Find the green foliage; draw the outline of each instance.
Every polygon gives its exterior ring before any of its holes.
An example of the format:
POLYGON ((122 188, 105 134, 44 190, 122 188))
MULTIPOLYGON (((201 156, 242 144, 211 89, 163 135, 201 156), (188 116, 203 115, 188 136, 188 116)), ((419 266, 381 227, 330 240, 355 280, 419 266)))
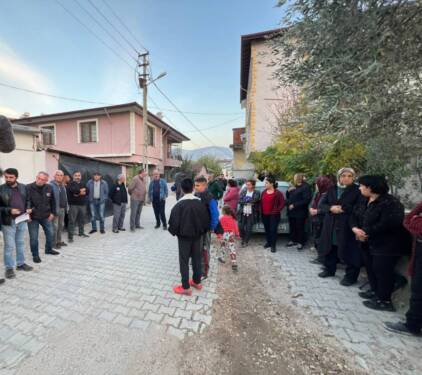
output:
POLYGON ((195 163, 198 169, 204 166, 207 168, 208 172, 216 175, 222 173, 222 169, 216 158, 211 156, 202 156, 202 157, 198 159, 195 163))

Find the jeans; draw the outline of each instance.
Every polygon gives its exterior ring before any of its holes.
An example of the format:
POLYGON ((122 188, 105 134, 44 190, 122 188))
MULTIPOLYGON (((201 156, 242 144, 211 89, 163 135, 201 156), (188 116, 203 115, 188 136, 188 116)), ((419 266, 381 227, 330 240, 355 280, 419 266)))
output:
POLYGON ((92 230, 97 230, 97 225, 96 221, 99 220, 100 222, 100 230, 104 231, 105 225, 104 227, 105 213, 105 202, 100 202, 100 200, 95 200, 92 202, 90 202, 91 220, 92 226, 92 230))
POLYGON ((4 263, 6 269, 13 269, 16 265, 19 266, 23 265, 25 262, 24 254, 25 248, 24 238, 25 232, 25 222, 22 222, 16 225, 14 220, 12 220, 11 225, 2 225, 3 238, 4 244, 4 263), (13 255, 13 250, 16 249, 16 263, 13 255))
POLYGON ((266 215, 262 214, 262 220, 264 225, 267 244, 270 245, 271 248, 275 248, 278 235, 278 227, 280 220, 281 219, 280 214, 276 214, 266 215))
POLYGON ((112 229, 115 231, 123 228, 126 211, 126 203, 122 203, 121 205, 115 204, 113 204, 113 220, 112 229))
POLYGON ((289 217, 290 236, 290 240, 295 243, 299 244, 304 245, 306 241, 305 230, 305 228, 306 218, 301 218, 289 217))
POLYGON ((75 224, 78 223, 79 232, 79 236, 84 234, 84 227, 86 215, 86 206, 84 205, 71 205, 69 210, 68 217, 69 221, 68 222, 68 237, 69 239, 73 239, 75 227, 75 224))
POLYGON ((139 201, 137 200, 131 199, 130 204, 130 211, 131 209, 130 216, 130 229, 133 230, 136 228, 140 228, 140 215, 141 217, 142 210, 144 203, 143 201, 139 201))
POLYGON ((254 223, 254 219, 253 215, 243 215, 242 213, 240 221, 240 236, 243 242, 247 244, 249 241, 251 236, 252 228, 254 223))
POLYGON ((61 243, 62 241, 62 233, 64 225, 65 210, 64 208, 60 208, 58 212, 58 215, 55 216, 53 222, 53 245, 57 245, 61 243))
POLYGON ((178 237, 179 251, 179 260, 181 277, 182 281, 182 285, 184 289, 190 289, 189 280, 189 259, 192 258, 193 280, 196 284, 200 284, 201 280, 201 238, 186 238, 178 237))
POLYGON ((163 226, 163 227, 167 227, 166 215, 165 214, 165 205, 166 201, 164 200, 154 200, 154 198, 152 203, 153 207, 156 220, 156 225, 160 227, 160 219, 163 226))
POLYGON ((417 332, 422 329, 422 243, 417 242, 414 262, 414 272, 411 281, 411 293, 410 300, 409 309, 406 314, 406 323, 409 329, 417 332))
POLYGON ((45 252, 47 253, 52 250, 53 234, 52 222, 46 218, 44 219, 32 219, 32 221, 28 223, 28 227, 30 240, 30 244, 31 252, 33 257, 39 256, 38 236, 39 232, 39 226, 42 227, 45 234, 46 241, 45 244, 45 252))

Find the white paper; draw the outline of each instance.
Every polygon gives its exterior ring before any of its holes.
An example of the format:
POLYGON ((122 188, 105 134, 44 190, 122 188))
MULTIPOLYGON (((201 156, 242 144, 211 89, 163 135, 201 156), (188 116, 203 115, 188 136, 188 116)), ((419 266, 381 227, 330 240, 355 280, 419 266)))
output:
POLYGON ((22 222, 27 221, 30 219, 30 215, 27 213, 25 213, 20 215, 15 218, 15 224, 18 224, 22 222))

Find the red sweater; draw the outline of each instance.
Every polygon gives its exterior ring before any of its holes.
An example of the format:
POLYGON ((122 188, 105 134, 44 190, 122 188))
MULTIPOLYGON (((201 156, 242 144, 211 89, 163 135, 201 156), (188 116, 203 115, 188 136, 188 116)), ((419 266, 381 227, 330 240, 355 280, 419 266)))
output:
POLYGON ((276 189, 273 194, 268 194, 266 190, 262 193, 261 198, 261 203, 262 213, 265 215, 273 215, 280 214, 285 205, 285 200, 283 195, 280 191, 276 189))
MULTIPOLYGON (((406 216, 404 221, 404 225, 409 232, 413 235, 415 240, 422 237, 422 202, 420 202, 418 206, 414 209, 406 216)), ((408 271, 409 275, 413 276, 416 245, 416 241, 414 241, 412 254, 411 259, 409 263, 408 271)))
MULTIPOLYGON (((220 217, 220 223, 225 233, 230 232, 234 233, 236 237, 240 237, 237 221, 231 216, 228 215, 224 215, 220 217)), ((222 235, 218 236, 221 237, 221 236, 222 235)))

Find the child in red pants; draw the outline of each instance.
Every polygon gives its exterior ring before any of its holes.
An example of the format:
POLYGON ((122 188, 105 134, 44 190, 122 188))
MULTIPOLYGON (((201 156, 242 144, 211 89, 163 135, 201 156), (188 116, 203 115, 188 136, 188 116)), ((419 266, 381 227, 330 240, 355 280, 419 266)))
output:
POLYGON ((240 237, 236 216, 234 212, 231 207, 226 205, 222 209, 222 215, 219 222, 223 232, 222 234, 218 234, 218 238, 220 239, 220 248, 219 252, 218 259, 221 263, 225 263, 225 258, 227 253, 229 253, 233 270, 236 271, 238 268, 237 262, 236 243, 235 239, 240 237))

